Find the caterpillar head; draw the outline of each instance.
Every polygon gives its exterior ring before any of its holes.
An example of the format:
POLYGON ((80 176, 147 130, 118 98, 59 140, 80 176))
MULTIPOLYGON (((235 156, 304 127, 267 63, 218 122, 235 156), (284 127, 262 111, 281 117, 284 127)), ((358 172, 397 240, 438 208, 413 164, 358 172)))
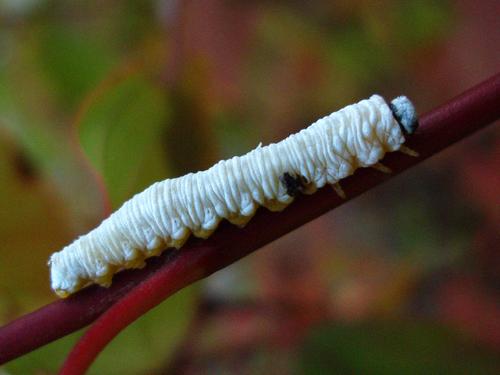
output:
POLYGON ((413 134, 418 127, 418 119, 414 105, 411 102, 406 96, 399 96, 391 101, 389 105, 394 117, 400 126, 404 134, 413 134))

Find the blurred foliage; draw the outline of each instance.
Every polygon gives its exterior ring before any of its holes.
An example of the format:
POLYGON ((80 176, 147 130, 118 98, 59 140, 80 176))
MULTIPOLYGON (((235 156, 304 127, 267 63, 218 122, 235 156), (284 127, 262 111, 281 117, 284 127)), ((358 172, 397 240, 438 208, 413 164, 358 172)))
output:
POLYGON ((140 77, 130 77, 124 82, 115 86, 96 101, 82 117, 79 123, 79 136, 83 149, 94 167, 103 175, 106 186, 114 207, 116 207, 136 192, 144 189, 153 181, 158 180, 167 175, 166 160, 162 151, 162 131, 167 120, 168 111, 167 102, 164 92, 150 82, 140 77))
MULTIPOLYGON (((218 159, 244 153, 259 144, 277 140, 333 110, 377 91, 388 98, 405 92, 423 112, 496 71, 500 61, 492 46, 500 44, 493 0, 480 2, 423 0, 249 2, 217 0, 96 1, 2 0, 0 4, 0 231, 0 323, 7 322, 51 300, 46 263, 49 254, 93 227, 110 211, 154 181, 207 167, 218 159)), ((490 352, 500 350, 499 311, 495 289, 499 281, 497 245, 500 207, 492 203, 498 196, 498 130, 492 129, 373 191, 208 279, 201 287, 189 288, 162 304, 124 331, 101 355, 90 373, 122 374, 159 373, 285 373, 417 373, 424 367, 431 373, 495 373, 499 363, 490 352)), ((54 373, 81 332, 76 333, 16 360, 0 370, 12 374, 54 373)))
POLYGON ((73 108, 80 102, 82 97, 94 87, 105 75, 116 59, 111 56, 111 52, 99 32, 92 33, 92 28, 87 27, 83 36, 82 31, 72 25, 59 24, 55 22, 41 25, 36 31, 39 61, 42 69, 55 92, 63 107, 73 108))
POLYGON ((497 359, 493 352, 488 353, 480 351, 462 338, 436 325, 425 323, 389 321, 385 322, 374 322, 356 325, 336 325, 324 326, 313 329, 302 348, 300 374, 328 374, 332 373, 373 375, 378 374, 394 375, 401 374, 409 375, 426 373, 433 374, 493 374, 499 371, 500 367, 493 365, 497 359), (462 356, 465 351, 468 356, 462 356))

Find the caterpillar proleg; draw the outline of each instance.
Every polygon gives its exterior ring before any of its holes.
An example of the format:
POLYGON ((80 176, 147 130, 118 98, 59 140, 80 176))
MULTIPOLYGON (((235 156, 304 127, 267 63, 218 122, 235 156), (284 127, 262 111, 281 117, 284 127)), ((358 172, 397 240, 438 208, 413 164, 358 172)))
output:
POLYGON ((238 226, 244 226, 252 217, 260 205, 274 211, 280 211, 290 204, 299 193, 310 194, 327 184, 333 185, 337 191, 343 193, 337 182, 353 173, 357 168, 376 166, 385 153, 400 150, 405 140, 404 135, 413 133, 418 124, 414 107, 407 97, 398 97, 388 104, 378 94, 349 106, 320 119, 307 128, 277 143, 259 147, 242 156, 220 161, 207 170, 155 183, 123 204, 119 209, 101 223, 98 227, 52 255, 49 261, 52 289, 63 298, 94 282, 106 286, 110 284, 114 273, 122 269, 142 267, 144 259, 158 254, 166 248, 180 248, 191 234, 197 237, 208 238, 223 218, 238 226))

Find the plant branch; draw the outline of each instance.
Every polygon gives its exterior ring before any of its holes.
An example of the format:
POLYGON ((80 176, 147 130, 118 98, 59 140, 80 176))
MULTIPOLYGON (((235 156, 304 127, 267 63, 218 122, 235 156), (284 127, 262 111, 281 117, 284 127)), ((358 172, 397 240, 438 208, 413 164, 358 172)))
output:
POLYGON ((106 324, 106 335, 94 341, 95 347, 81 363, 91 360, 121 329, 173 293, 195 281, 204 278, 317 217, 391 178, 500 118, 500 73, 420 117, 420 129, 405 144, 421 153, 419 158, 414 158, 398 153, 389 153, 383 161, 395 173, 388 175, 369 169, 358 170, 354 175, 341 181, 348 198, 342 201, 328 186, 309 196, 301 196, 283 212, 273 213, 261 208, 245 228, 240 229, 224 221, 219 228, 208 240, 191 238, 181 251, 166 251, 162 256, 150 259, 145 269, 124 271, 114 277, 113 285, 108 289, 92 286, 66 299, 54 302, 36 311, 21 317, 0 329, 0 365, 88 325, 113 306, 113 311, 127 312, 120 320, 111 321, 104 316, 89 333, 106 324))

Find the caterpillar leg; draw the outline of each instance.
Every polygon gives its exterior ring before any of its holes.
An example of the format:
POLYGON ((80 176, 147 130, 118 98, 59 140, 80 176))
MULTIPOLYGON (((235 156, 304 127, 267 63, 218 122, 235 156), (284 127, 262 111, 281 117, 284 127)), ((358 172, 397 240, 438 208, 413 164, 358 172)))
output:
POLYGON ((399 151, 409 156, 414 157, 419 157, 419 153, 416 151, 404 145, 401 145, 399 149, 399 151))
POLYGON ((336 183, 331 185, 333 189, 338 196, 343 199, 346 199, 346 195, 340 184, 338 182, 336 183))
POLYGON ((383 164, 379 162, 371 166, 373 168, 383 173, 390 174, 392 173, 392 170, 390 168, 383 164))

